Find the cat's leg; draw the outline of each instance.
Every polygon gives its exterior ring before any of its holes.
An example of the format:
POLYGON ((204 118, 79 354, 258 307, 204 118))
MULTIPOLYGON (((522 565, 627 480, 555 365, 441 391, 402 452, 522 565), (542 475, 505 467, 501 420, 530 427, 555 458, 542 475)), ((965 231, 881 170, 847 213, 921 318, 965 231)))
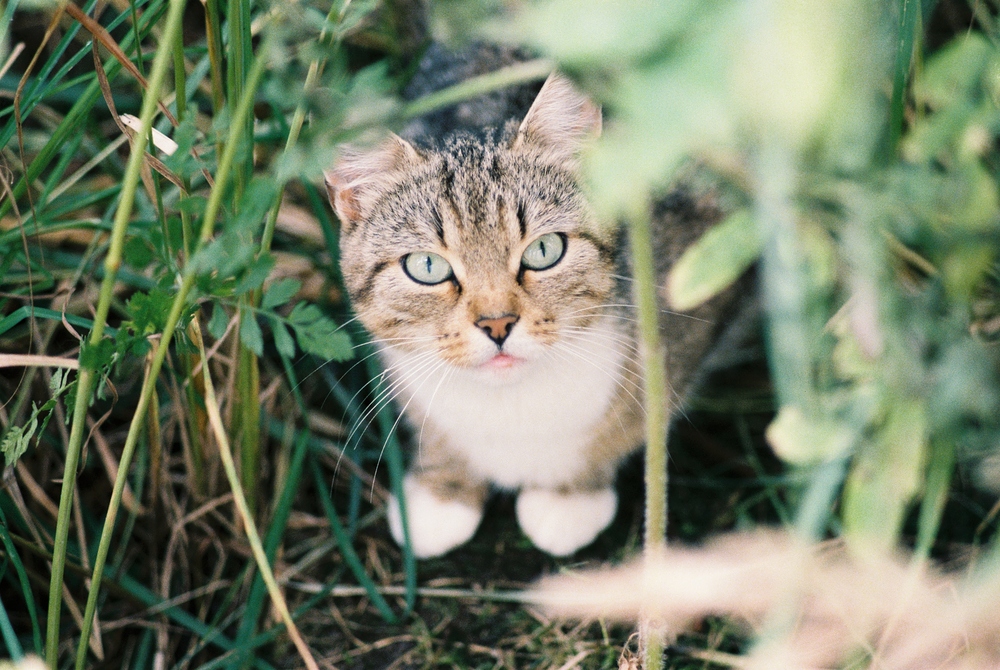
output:
POLYGON ((521 491, 516 502, 516 512, 520 527, 537 548, 556 556, 566 556, 591 543, 613 520, 617 510, 618 496, 611 486, 593 489, 565 489, 529 488, 521 491))
MULTIPOLYGON (((474 534, 481 520, 488 489, 485 483, 465 481, 455 473, 436 468, 426 470, 420 469, 407 473, 403 482, 403 490, 410 543, 415 556, 419 558, 427 558, 439 556, 468 541, 474 534)), ((396 497, 391 496, 388 508, 388 521, 393 538, 402 546, 404 542, 403 523, 399 502, 396 497)))

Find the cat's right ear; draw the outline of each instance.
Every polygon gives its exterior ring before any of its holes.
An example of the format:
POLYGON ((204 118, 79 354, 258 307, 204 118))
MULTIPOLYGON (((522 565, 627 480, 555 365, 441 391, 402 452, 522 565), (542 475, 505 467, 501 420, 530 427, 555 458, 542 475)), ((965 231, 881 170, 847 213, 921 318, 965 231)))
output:
POLYGON ((541 149, 557 161, 573 161, 588 140, 598 137, 602 129, 602 110, 575 87, 569 79, 556 71, 548 77, 519 127, 513 145, 515 149, 525 145, 532 145, 541 149))
POLYGON ((410 143, 393 134, 376 147, 362 149, 351 146, 342 147, 338 158, 332 168, 323 172, 330 201, 344 229, 350 229, 362 219, 370 205, 377 200, 385 188, 393 182, 394 174, 421 161, 420 155, 410 143))

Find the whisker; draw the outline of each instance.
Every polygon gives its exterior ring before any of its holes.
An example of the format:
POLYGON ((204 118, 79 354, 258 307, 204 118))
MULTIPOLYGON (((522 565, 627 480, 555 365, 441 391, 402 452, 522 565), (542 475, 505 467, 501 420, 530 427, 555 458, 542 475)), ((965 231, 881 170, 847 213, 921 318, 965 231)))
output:
MULTIPOLYGON (((385 450, 391 437, 405 414, 407 409, 416 395, 410 397, 401 409, 395 421, 387 432, 373 471, 373 485, 370 494, 370 498, 374 498, 374 483, 378 468, 385 450)), ((427 370, 417 379, 411 381, 411 385, 418 381, 421 383, 447 364, 447 361, 440 360, 428 370, 427 370)))
MULTIPOLYGON (((638 346, 626 341, 613 340, 615 343, 620 345, 629 351, 635 353, 635 356, 623 351, 622 353, 625 359, 637 366, 640 370, 643 364, 639 356, 640 352, 638 346)), ((585 341, 585 336, 594 333, 583 330, 574 332, 567 329, 568 332, 564 332, 562 341, 577 342, 585 341)))
MULTIPOLYGON (((642 404, 623 383, 628 380, 637 391, 642 391, 642 386, 633 380, 625 378, 624 375, 618 376, 614 375, 596 363, 592 357, 584 354, 589 354, 591 353, 575 344, 563 341, 562 343, 565 348, 567 353, 571 354, 584 361, 598 370, 621 387, 630 397, 635 402, 640 405, 642 404)), ((612 363, 620 370, 626 370, 626 366, 622 363, 613 361, 612 359, 605 357, 598 357, 597 360, 608 363, 612 363)))
MULTIPOLYGON (((610 308, 621 308, 637 310, 637 306, 630 303, 607 303, 603 304, 591 306, 572 311, 556 318, 563 318, 584 312, 610 308)), ((697 321, 708 323, 713 323, 713 321, 682 312, 659 308, 658 313, 686 318, 697 321)), ((617 318, 626 318, 610 314, 607 315, 617 318)))
MULTIPOLYGON (((406 390, 413 382, 404 377, 393 381, 386 387, 381 389, 372 400, 369 407, 355 424, 345 441, 345 446, 349 447, 352 439, 355 434, 362 426, 367 427, 370 423, 369 419, 377 414, 383 407, 394 399, 400 390, 406 390)), ((436 352, 432 350, 420 354, 412 361, 417 366, 413 373, 418 374, 435 363, 436 352)), ((378 377, 371 379, 380 383, 388 376, 392 374, 394 369, 400 367, 398 365, 385 369, 378 377)))

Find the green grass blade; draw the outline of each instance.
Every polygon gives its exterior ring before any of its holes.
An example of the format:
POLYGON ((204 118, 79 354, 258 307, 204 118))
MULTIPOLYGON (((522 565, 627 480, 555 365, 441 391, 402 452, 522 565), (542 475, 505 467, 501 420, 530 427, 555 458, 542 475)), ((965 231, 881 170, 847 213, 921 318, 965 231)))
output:
POLYGON ((8 524, 5 514, 0 506, 0 541, 3 545, 7 558, 13 566, 17 575, 25 605, 32 625, 32 635, 34 648, 37 654, 42 652, 42 643, 41 630, 35 601, 26 570, 14 546, 13 541, 8 532, 8 524))
MULTIPOLYGON (((132 210, 150 128, 157 108, 158 95, 164 82, 170 55, 169 50, 161 50, 156 57, 140 117, 141 130, 136 136, 122 188, 121 200, 115 217, 109 251, 104 263, 106 274, 103 280, 90 341, 94 345, 101 340, 112 298, 117 272, 121 264, 125 236, 132 210)), ((46 658, 48 665, 54 670, 57 660, 63 564, 78 459, 82 443, 91 390, 92 372, 81 369, 60 502, 60 515, 54 552, 52 580, 50 584, 46 658)), ((132 434, 138 432, 144 418, 143 396, 148 400, 153 384, 144 384, 139 407, 130 429, 131 445, 127 443, 122 455, 119 472, 102 535, 82 628, 81 640, 77 650, 77 667, 82 668, 85 663, 90 630, 92 626, 103 565, 128 471, 131 453, 138 437, 132 434)), ((185 0, 171 0, 169 12, 163 38, 169 43, 180 28, 185 0)), ((171 333, 167 332, 157 353, 165 356, 171 333)), ((149 372, 154 383, 159 369, 149 372)), ((180 318, 179 308, 173 322, 180 318)))
POLYGON ((914 56, 915 46, 919 37, 918 29, 920 25, 921 7, 921 0, 899 0, 900 14, 897 50, 894 67, 892 94, 890 104, 889 134, 885 160, 889 161, 895 156, 903 130, 904 113, 906 105, 906 93, 908 89, 908 81, 914 56))
POLYGON ((0 635, 3 639, 10 657, 13 661, 18 662, 24 658, 24 653, 10 620, 2 600, 0 598, 0 635))
MULTIPOLYGON (((22 322, 32 317, 60 321, 64 319, 71 325, 89 329, 94 328, 94 321, 71 314, 65 314, 47 308, 24 306, 19 308, 0 321, 0 336, 22 322)), ((106 332, 113 336, 118 330, 111 327, 106 327, 106 332)))
MULTIPOLYGON (((417 580, 417 567, 410 540, 407 519, 406 502, 403 493, 403 482, 405 471, 401 446, 395 430, 396 420, 391 403, 383 403, 377 413, 377 420, 383 441, 385 458, 389 473, 391 490, 398 502, 401 517, 403 521, 404 542, 403 551, 405 596, 406 610, 411 612, 415 604, 417 580)), ((375 356, 369 356, 370 351, 364 351, 364 358, 370 379, 377 380, 373 390, 375 397, 381 397, 385 391, 383 378, 375 356)))
POLYGON ((340 520, 319 467, 314 458, 310 458, 309 464, 317 494, 341 551, 342 556, 354 575, 359 584, 364 587, 368 596, 385 620, 390 623, 396 623, 398 619, 380 592, 377 586, 365 570, 362 562, 354 549, 351 539, 340 520))

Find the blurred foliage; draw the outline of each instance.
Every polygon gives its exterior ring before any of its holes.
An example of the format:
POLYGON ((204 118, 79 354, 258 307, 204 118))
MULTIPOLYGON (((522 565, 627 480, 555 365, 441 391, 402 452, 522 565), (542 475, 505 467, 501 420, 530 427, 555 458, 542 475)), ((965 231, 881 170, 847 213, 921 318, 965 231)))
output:
MULTIPOLYGON (((938 453, 959 450, 965 462, 999 449, 997 352, 976 336, 988 313, 997 315, 996 292, 986 292, 1000 252, 1000 212, 997 201, 1000 51, 987 36, 975 31, 959 36, 924 62, 919 41, 920 23, 899 3, 887 12, 885 4, 858 0, 831 2, 601 2, 582 7, 567 0, 550 0, 525 7, 517 17, 518 32, 572 73, 607 109, 607 131, 589 161, 596 200, 606 214, 626 213, 664 185, 690 155, 742 194, 752 213, 737 213, 688 252, 671 277, 669 298, 677 308, 698 303, 726 285, 759 254, 771 363, 781 409, 767 435, 774 449, 790 463, 819 473, 824 464, 848 461, 842 509, 843 531, 860 547, 895 547, 913 503, 939 507, 941 490, 927 491, 932 465, 952 462, 938 453), (915 73, 911 90, 892 97, 894 57, 915 73), (906 104, 905 121, 898 146, 892 146, 894 104, 906 104)), ((804 532, 821 534, 840 527, 823 505, 820 518, 800 519, 804 532)), ((938 517, 925 513, 923 523, 935 526, 938 517)), ((826 493, 831 501, 840 479, 826 493)))

